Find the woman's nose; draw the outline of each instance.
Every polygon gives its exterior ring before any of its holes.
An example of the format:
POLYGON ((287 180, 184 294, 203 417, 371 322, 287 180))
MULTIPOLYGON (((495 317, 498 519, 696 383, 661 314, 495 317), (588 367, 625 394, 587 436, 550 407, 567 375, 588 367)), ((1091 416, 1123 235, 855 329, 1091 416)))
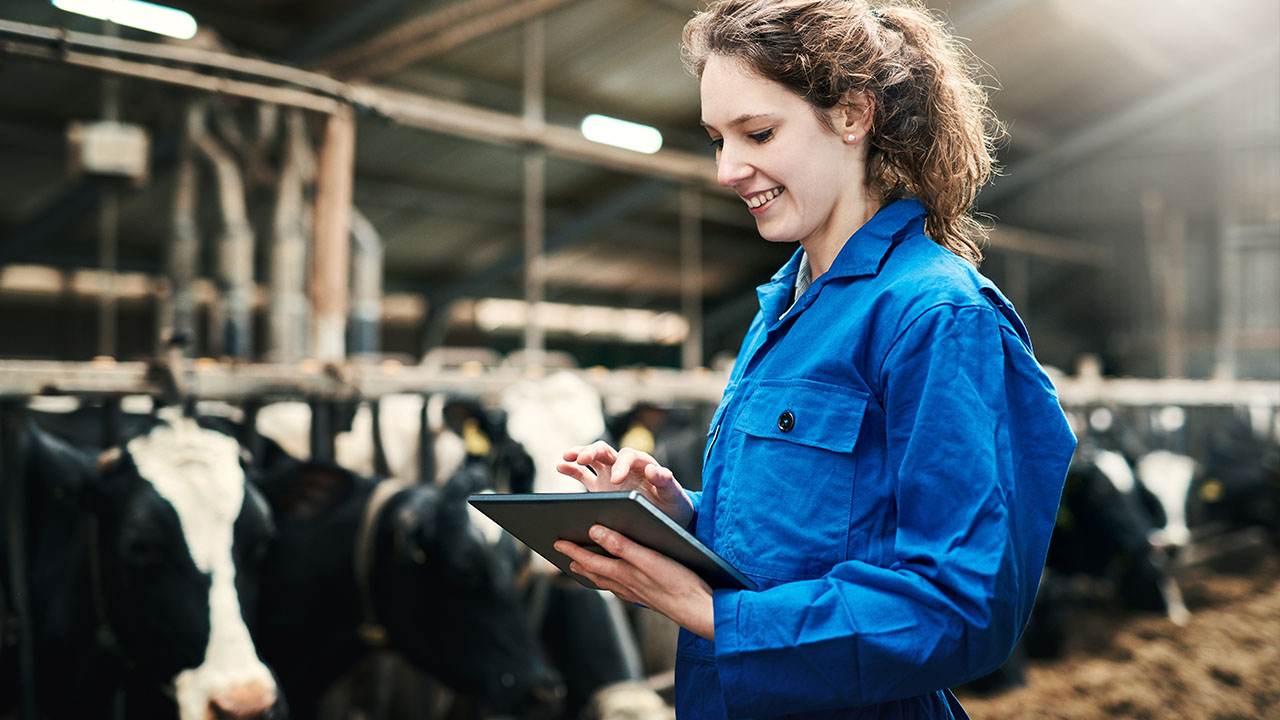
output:
POLYGON ((721 186, 729 188, 734 187, 750 176, 752 169, 750 165, 746 163, 742 155, 726 143, 719 153, 717 160, 717 181, 721 186))

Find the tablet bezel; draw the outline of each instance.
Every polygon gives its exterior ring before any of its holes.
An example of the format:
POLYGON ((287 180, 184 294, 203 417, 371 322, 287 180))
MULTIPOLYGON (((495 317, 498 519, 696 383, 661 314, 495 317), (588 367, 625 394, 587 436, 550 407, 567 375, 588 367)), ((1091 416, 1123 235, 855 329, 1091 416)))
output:
POLYGON ((569 570, 570 559, 554 549, 553 544, 560 539, 569 540, 600 554, 608 554, 588 537, 588 530, 592 525, 599 524, 612 529, 685 565, 702 577, 713 589, 756 589, 756 584, 672 520, 639 492, 492 494, 471 495, 468 500, 472 505, 543 557, 585 586, 597 589, 591 581, 569 570))

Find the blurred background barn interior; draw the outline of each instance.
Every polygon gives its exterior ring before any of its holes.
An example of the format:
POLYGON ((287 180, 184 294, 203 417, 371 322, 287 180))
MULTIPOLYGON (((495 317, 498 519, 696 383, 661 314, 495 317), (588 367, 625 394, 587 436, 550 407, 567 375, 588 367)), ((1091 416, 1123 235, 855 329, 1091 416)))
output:
MULTIPOLYGON (((680 32, 699 0, 171 0, 184 13, 166 38, 84 0, 2 0, 0 21, 0 396, 19 397, 52 391, 96 397, 162 391, 150 369, 159 361, 201 398, 240 401, 258 391, 312 398, 439 392, 471 394, 493 405, 502 389, 545 368, 573 370, 601 392, 606 411, 617 416, 643 400, 703 430, 756 304, 756 290, 795 249, 762 242, 738 198, 716 184, 713 153, 699 124, 699 89, 679 59, 680 32), (588 139, 587 118, 599 115, 635 123, 661 148, 626 149, 588 139), (177 361, 167 342, 184 337, 177 361)), ((982 269, 1015 303, 1083 436, 1126 423, 1139 447, 1169 449, 1209 463, 1216 429, 1236 418, 1273 447, 1280 432, 1280 7, 1272 0, 927 0, 981 59, 995 110, 1010 132, 998 155, 1003 169, 977 200, 992 229, 982 269)), ((1276 528, 1280 482, 1274 474, 1257 502, 1276 528)))

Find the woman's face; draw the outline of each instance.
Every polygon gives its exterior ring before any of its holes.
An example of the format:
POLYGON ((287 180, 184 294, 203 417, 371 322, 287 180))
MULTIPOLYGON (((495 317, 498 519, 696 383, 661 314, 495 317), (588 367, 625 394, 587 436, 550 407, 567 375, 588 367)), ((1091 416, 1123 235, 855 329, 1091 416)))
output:
POLYGON ((737 192, 754 216, 761 236, 772 242, 802 242, 812 255, 821 244, 834 243, 837 249, 863 221, 856 206, 864 178, 861 159, 846 138, 824 125, 808 102, 776 82, 761 77, 738 59, 713 54, 705 65, 701 81, 702 121, 716 150, 719 183, 737 192))

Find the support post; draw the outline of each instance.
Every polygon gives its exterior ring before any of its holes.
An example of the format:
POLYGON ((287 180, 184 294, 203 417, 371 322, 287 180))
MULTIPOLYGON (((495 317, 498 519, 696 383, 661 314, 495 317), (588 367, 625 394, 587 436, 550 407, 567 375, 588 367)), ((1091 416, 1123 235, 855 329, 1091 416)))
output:
MULTIPOLYGON (((102 272, 103 284, 99 295, 98 354, 105 357, 115 357, 117 353, 118 327, 118 242, 120 191, 113 182, 103 188, 99 212, 99 268, 102 272)), ((104 121, 120 122, 120 83, 118 77, 108 76, 103 79, 102 114, 104 121)), ((110 37, 118 37, 119 27, 111 20, 103 20, 104 34, 110 37)))
POLYGON ((348 311, 348 289, 350 260, 349 225, 352 200, 355 140, 355 123, 352 108, 345 106, 326 118, 323 144, 321 148, 317 181, 315 215, 315 239, 310 290, 313 315, 311 348, 317 358, 323 360, 341 360, 345 355, 345 330, 348 311))
POLYGON ((172 237, 168 246, 168 275, 169 291, 161 315, 161 331, 158 338, 157 353, 174 338, 185 338, 191 349, 195 350, 196 330, 196 304, 194 285, 198 271, 199 232, 196 217, 196 208, 198 193, 198 171, 194 148, 190 140, 183 138, 176 175, 172 216, 172 237))
POLYGON ((382 312, 384 248, 383 241, 373 224, 354 206, 351 213, 351 235, 353 246, 352 298, 351 317, 350 354, 354 356, 376 356, 380 351, 380 323, 382 312))
MULTIPOLYGON (((524 340, 526 362, 531 367, 542 367, 545 348, 545 336, 540 320, 538 309, 545 297, 545 179, 546 155, 543 149, 531 148, 524 152, 524 207, 523 230, 524 234, 526 322, 524 340)), ((545 124, 544 90, 545 28, 542 18, 536 18, 525 24, 524 39, 524 123, 531 132, 535 132, 545 124)))
POLYGON ((304 217, 306 206, 304 187, 314 177, 315 161, 307 137, 304 113, 296 108, 286 112, 283 142, 284 157, 279 181, 274 215, 270 265, 270 298, 268 319, 269 335, 268 357, 278 361, 291 362, 299 360, 307 355, 309 309, 305 290, 307 253, 304 217))
POLYGON ((702 237, 701 233, 702 199, 701 191, 697 187, 690 185, 683 188, 681 194, 681 220, 680 227, 681 249, 681 276, 682 312, 688 324, 688 333, 682 347, 682 367, 688 371, 703 365, 702 312, 702 237))

